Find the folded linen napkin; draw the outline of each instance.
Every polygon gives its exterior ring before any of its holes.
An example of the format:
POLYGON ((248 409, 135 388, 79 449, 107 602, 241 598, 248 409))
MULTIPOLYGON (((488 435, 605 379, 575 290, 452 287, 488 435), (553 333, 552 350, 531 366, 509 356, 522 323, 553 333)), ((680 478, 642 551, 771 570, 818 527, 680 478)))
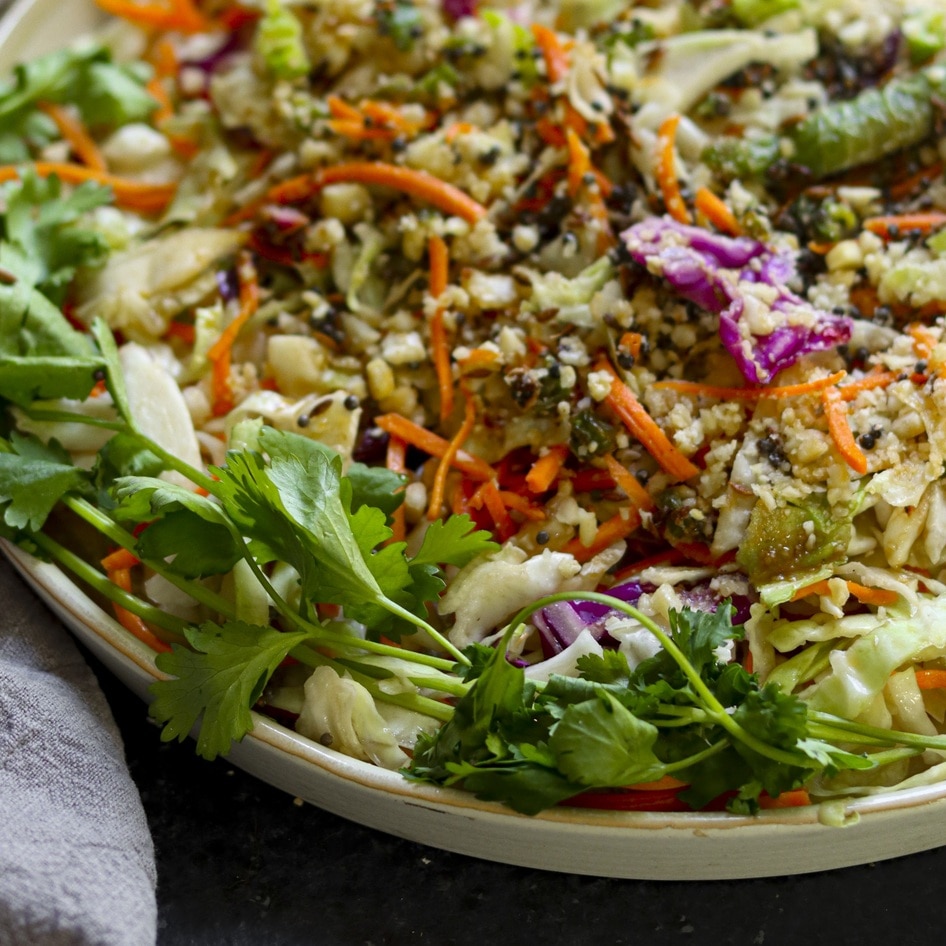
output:
POLYGON ((0 560, 0 781, 0 943, 10 946, 139 946, 156 942, 156 874, 152 842, 140 798, 125 763, 121 738, 105 700, 87 664, 60 623, 29 590, 5 560, 0 560))

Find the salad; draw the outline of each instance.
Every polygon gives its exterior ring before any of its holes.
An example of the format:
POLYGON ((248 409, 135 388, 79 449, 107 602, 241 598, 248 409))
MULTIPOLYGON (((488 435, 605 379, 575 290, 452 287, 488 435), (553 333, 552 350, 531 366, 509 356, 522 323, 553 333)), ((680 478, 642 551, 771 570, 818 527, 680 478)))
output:
POLYGON ((940 0, 499 0, 97 0, 106 21, 98 35, 19 66, 0 89, 0 534, 63 568, 156 653, 152 712, 169 740, 198 729, 197 752, 212 759, 247 734, 255 709, 344 754, 535 814, 555 804, 650 810, 724 809, 742 813, 896 790, 946 779, 946 339, 946 13, 940 0))

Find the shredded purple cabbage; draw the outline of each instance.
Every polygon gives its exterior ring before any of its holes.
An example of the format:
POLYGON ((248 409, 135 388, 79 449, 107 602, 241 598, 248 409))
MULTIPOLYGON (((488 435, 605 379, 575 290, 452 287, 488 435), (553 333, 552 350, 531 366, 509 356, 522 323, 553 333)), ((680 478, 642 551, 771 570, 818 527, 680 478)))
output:
MULTIPOLYGON (((619 643, 605 630, 606 619, 620 613, 603 603, 581 600, 555 602, 534 613, 532 620, 538 631, 544 658, 549 659, 569 647, 584 630, 589 630, 598 644, 607 649, 615 649, 619 643)), ((677 589, 683 605, 693 610, 715 612, 723 599, 705 583, 688 588, 677 589)), ((654 586, 634 581, 629 581, 608 589, 607 594, 631 604, 636 603, 642 594, 654 591, 654 586)), ((750 599, 739 594, 727 599, 733 606, 732 622, 737 625, 745 622, 750 616, 750 599)))
POLYGON ((779 252, 752 238, 722 236, 666 218, 652 218, 627 229, 622 236, 631 258, 665 280, 684 298, 720 316, 719 336, 725 348, 731 353, 747 382, 766 385, 781 370, 790 366, 805 354, 834 347, 849 340, 852 326, 851 319, 818 309, 787 288, 797 275, 794 256, 779 252))
POLYGON ((466 16, 475 16, 477 11, 477 5, 476 0, 442 0, 442 9, 447 15, 454 20, 458 20, 466 16))

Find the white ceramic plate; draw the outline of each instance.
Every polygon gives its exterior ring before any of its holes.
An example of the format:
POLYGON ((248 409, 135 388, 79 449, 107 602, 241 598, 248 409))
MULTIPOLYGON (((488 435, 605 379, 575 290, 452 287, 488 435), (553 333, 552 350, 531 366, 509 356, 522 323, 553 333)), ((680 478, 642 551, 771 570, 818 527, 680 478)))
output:
MULTIPOLYGON (((720 813, 620 813, 561 808, 530 818, 460 792, 415 784, 394 773, 342 756, 257 714, 253 732, 231 750, 230 761, 264 781, 331 812, 385 832, 447 850, 516 865, 599 876, 647 879, 719 879, 782 875, 842 867, 895 857, 946 844, 946 783, 849 802, 845 809, 846 827, 830 827, 819 823, 819 807, 767 811, 752 819, 720 813)), ((100 660, 140 697, 147 700, 149 684, 159 677, 151 653, 54 566, 42 563, 7 545, 7 556, 59 617, 100 660)), ((0 73, 7 73, 15 63, 60 45, 65 37, 76 37, 94 27, 100 17, 90 0, 19 0, 0 22, 0 73)))

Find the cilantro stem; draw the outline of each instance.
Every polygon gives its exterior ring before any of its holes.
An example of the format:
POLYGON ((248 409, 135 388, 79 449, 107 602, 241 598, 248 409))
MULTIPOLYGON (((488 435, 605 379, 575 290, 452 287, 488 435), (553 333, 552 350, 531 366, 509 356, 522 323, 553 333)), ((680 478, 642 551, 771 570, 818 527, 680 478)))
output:
POLYGON ((181 619, 162 611, 120 588, 87 562, 42 532, 37 532, 30 537, 36 545, 50 556, 107 599, 151 624, 162 629, 176 642, 184 642, 183 631, 189 624, 181 619))
POLYGON ((31 420, 56 423, 71 423, 84 425, 117 432, 130 432, 128 424, 121 420, 111 420, 95 417, 77 412, 30 407, 20 408, 31 420))
POLYGON ((408 621, 422 630, 453 657, 456 662, 466 666, 470 665, 469 659, 451 642, 427 622, 415 614, 387 598, 383 598, 378 603, 391 613, 408 621))
MULTIPOLYGON (((415 686, 438 691, 459 697, 464 696, 472 684, 465 683, 457 679, 452 680, 438 677, 420 675, 416 676, 405 675, 406 679, 415 686)), ((385 667, 369 663, 361 663, 346 658, 338 657, 337 662, 349 668, 379 680, 397 678, 397 674, 385 667)))
POLYGON ((454 661, 433 655, 357 637, 347 632, 335 632, 324 626, 307 621, 300 620, 297 626, 310 632, 312 639, 309 643, 338 648, 348 648, 382 656, 395 657, 409 662, 439 670, 445 673, 455 672, 456 665, 454 661))
POLYGON ((164 462, 166 467, 181 474, 197 486, 212 493, 215 480, 181 460, 138 429, 131 423, 121 420, 112 420, 94 417, 78 412, 31 408, 25 408, 24 411, 32 420, 67 423, 77 423, 119 433, 125 433, 138 439, 152 453, 164 462))
POLYGON ((669 774, 689 768, 698 764, 726 749, 729 744, 728 740, 724 739, 720 739, 703 750, 685 758, 672 762, 664 764, 664 773, 669 774))
POLYGON ((344 664, 339 664, 334 660, 308 648, 298 647, 289 652, 306 665, 314 667, 327 666, 347 673, 367 690, 374 699, 404 708, 444 722, 448 721, 454 714, 453 707, 439 701, 410 692, 390 693, 383 690, 378 684, 375 678, 344 664))
MULTIPOLYGON (((232 603, 203 584, 183 577, 170 570, 163 562, 143 559, 143 563, 177 587, 184 591, 197 601, 219 614, 231 619, 236 618, 232 603)), ((123 548, 138 555, 135 537, 124 529, 86 500, 65 495, 62 501, 67 507, 108 538, 123 548)))
POLYGON ((614 610, 620 611, 632 618, 653 634, 664 649, 678 665, 698 697, 702 702, 708 718, 726 731, 729 735, 757 753, 776 762, 797 767, 804 762, 797 754, 771 745, 756 737, 741 726, 718 700, 689 661, 666 632, 649 617, 630 604, 606 594, 590 591, 565 591, 546 596, 522 609, 508 625, 498 646, 505 648, 515 631, 536 611, 550 604, 562 601, 585 600, 603 604, 614 610))
POLYGON ((925 750, 929 749, 934 750, 946 751, 946 735, 932 736, 908 732, 884 729, 859 723, 816 710, 809 709, 808 714, 810 720, 821 725, 827 729, 842 733, 850 742, 862 742, 866 744, 903 745, 925 750))

